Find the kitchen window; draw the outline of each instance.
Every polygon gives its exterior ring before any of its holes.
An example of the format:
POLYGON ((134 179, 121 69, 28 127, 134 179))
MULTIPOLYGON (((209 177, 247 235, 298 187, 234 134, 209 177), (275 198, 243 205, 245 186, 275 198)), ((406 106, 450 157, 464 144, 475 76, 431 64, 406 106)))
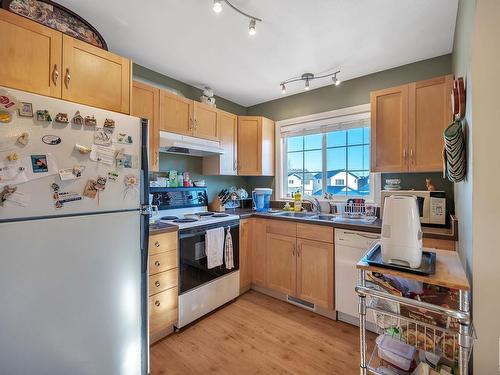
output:
POLYGON ((353 108, 353 113, 349 113, 348 109, 310 116, 318 118, 305 122, 303 117, 296 123, 292 120, 278 122, 278 129, 280 136, 278 148, 280 149, 278 171, 281 186, 278 186, 281 198, 292 198, 294 193, 299 191, 303 194, 321 198, 328 196, 336 200, 345 200, 352 197, 365 199, 373 202, 375 199, 379 176, 370 173, 370 119, 369 106, 358 106, 353 108))

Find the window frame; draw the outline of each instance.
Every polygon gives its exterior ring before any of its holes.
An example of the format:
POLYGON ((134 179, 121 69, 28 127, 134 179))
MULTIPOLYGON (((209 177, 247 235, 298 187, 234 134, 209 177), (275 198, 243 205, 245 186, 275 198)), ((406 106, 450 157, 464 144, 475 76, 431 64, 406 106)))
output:
MULTIPOLYGON (((304 135, 334 131, 337 123, 339 127, 338 130, 342 130, 342 124, 357 120, 370 122, 370 103, 331 111, 289 119, 276 122, 276 176, 275 185, 278 199, 285 200, 291 200, 291 198, 286 196, 288 176, 287 171, 287 159, 285 154, 287 151, 287 137, 282 137, 282 134, 290 129, 298 136, 302 130, 304 135)), ((370 171, 370 194, 366 196, 353 195, 339 196, 334 196, 332 201, 345 201, 350 198, 356 198, 363 197, 367 202, 374 203, 378 203, 381 189, 380 177, 380 173, 374 173, 370 171)), ((326 176, 327 157, 326 136, 323 136, 322 153, 322 170, 323 176, 326 176)), ((322 190, 326 191, 327 178, 323 178, 322 183, 322 190)), ((319 197, 319 201, 327 201, 323 197, 319 197)))

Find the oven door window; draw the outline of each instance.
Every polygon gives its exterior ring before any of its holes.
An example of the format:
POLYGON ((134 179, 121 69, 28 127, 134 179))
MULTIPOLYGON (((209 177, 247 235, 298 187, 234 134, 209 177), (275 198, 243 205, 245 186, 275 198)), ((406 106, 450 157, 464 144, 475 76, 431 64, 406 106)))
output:
POLYGON ((227 274, 235 271, 239 269, 239 227, 235 226, 231 228, 231 233, 233 245, 233 256, 235 268, 228 270, 225 265, 209 269, 207 267, 207 259, 205 251, 205 231, 200 231, 197 233, 190 233, 186 234, 180 233, 179 246, 180 270, 180 295, 192 289, 207 283, 227 274))

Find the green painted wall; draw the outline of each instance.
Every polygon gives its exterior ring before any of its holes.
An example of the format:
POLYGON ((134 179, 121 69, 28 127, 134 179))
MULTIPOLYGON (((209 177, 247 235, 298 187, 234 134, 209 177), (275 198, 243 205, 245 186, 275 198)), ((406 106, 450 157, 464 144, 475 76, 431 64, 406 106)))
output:
POLYGON ((339 86, 331 85, 306 92, 274 100, 247 108, 248 115, 261 115, 276 121, 291 118, 343 108, 351 106, 369 103, 371 91, 395 86, 411 82, 448 74, 451 72, 451 54, 438 57, 406 65, 342 82, 339 86))
MULTIPOLYGON (((177 90, 187 98, 194 100, 199 101, 202 91, 201 89, 195 87, 161 74, 140 65, 133 63, 133 77, 138 80, 152 84, 161 87, 171 88, 177 90)), ((216 96, 216 102, 217 108, 239 115, 246 115, 246 108, 242 106, 221 97, 216 96)))

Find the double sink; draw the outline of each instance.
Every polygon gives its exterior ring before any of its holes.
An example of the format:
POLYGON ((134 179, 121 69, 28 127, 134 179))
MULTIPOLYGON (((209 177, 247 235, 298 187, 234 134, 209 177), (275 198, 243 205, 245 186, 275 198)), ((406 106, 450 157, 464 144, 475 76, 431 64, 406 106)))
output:
POLYGON ((295 218, 305 220, 323 221, 330 222, 355 223, 359 223, 368 224, 373 222, 377 218, 372 218, 364 216, 355 216, 347 217, 339 215, 321 214, 316 213, 312 212, 296 212, 284 211, 280 211, 272 214, 273 216, 295 218))

